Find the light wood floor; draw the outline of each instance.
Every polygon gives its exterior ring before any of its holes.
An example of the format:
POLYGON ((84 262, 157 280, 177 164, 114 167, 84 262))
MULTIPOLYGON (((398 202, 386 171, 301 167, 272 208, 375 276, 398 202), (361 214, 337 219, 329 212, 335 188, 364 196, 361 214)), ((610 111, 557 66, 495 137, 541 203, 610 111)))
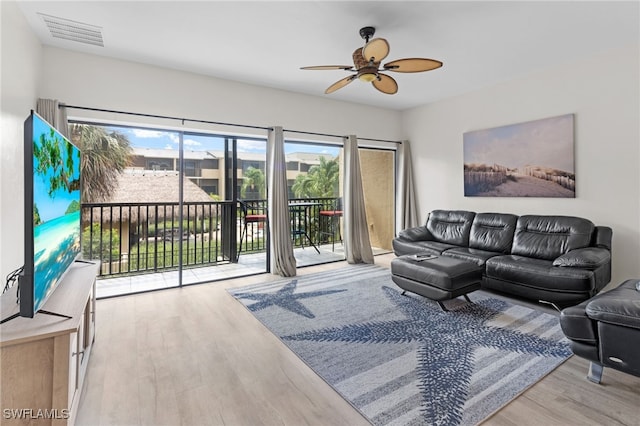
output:
MULTIPOLYGON (((97 333, 77 422, 82 425, 368 425, 366 420, 227 293, 226 289, 281 278, 273 275, 264 275, 103 300, 97 302, 97 333)), ((597 385, 585 380, 588 362, 574 356, 523 394, 486 421, 485 425, 640 425, 640 378, 605 368, 603 384, 597 385)), ((297 274, 302 275, 344 266, 343 262, 300 269, 297 274)), ((388 267, 393 255, 376 256, 376 264, 388 267)))

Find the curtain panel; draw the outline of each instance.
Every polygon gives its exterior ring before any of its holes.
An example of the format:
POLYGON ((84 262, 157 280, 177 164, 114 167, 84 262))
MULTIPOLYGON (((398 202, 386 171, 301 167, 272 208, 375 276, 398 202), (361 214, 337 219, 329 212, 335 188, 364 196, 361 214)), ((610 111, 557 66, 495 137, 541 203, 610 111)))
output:
POLYGON ((43 118, 52 125, 63 135, 68 138, 69 138, 68 124, 66 108, 62 107, 61 109, 59 106, 60 104, 58 100, 46 99, 37 99, 36 112, 43 118))
POLYGON ((267 188, 270 256, 270 272, 285 277, 296 276, 296 261, 293 250, 293 244, 291 238, 291 225, 289 215, 288 197, 286 171, 286 163, 284 151, 284 139, 282 127, 275 127, 268 132, 267 151, 267 162, 268 184, 267 188))
POLYGON ((344 203, 344 242, 346 258, 349 263, 363 263, 374 264, 374 259, 370 242, 365 206, 359 155, 357 139, 355 135, 350 135, 345 139, 344 150, 344 180, 343 185, 344 203))
POLYGON ((412 160, 409 140, 404 140, 398 149, 398 175, 397 177, 398 187, 396 203, 396 235, 402 230, 413 227, 418 226, 418 214, 412 168, 412 160))

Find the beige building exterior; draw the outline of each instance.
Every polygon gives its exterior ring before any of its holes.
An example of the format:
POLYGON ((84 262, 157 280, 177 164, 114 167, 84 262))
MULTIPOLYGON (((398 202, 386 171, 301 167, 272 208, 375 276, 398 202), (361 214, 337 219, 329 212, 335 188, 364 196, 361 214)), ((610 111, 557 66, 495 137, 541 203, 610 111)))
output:
MULTIPOLYGON (((391 250, 391 241, 394 236, 395 155, 393 151, 369 149, 360 149, 360 156, 364 193, 371 246, 391 250)), ((184 174, 200 189, 216 199, 223 200, 227 198, 224 182, 225 160, 223 151, 204 151, 184 150, 184 174)), ((133 151, 131 169, 144 170, 178 170, 178 154, 177 150, 163 149, 141 148, 135 147, 133 151)), ((308 172, 311 167, 320 164, 320 158, 334 159, 333 156, 314 153, 295 152, 286 155, 287 178, 290 197, 294 197, 291 188, 297 176, 308 172)), ((239 194, 245 172, 250 166, 265 171, 265 154, 259 153, 239 152, 237 172, 239 194)), ((342 184, 342 166, 340 172, 340 181, 342 184)), ((342 149, 338 159, 342 159, 342 149)))

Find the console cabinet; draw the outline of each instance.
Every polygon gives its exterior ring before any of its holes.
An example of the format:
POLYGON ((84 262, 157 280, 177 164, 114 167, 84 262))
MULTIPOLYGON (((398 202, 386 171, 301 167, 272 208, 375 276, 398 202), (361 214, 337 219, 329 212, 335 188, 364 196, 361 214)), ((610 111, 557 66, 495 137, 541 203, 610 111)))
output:
MULTIPOLYGON (((70 317, 69 319, 38 312, 33 318, 18 317, 0 325, 1 406, 0 423, 4 425, 70 425, 74 424, 88 362, 95 336, 95 282, 99 267, 98 263, 75 262, 41 309, 70 317)), ((0 313, 3 319, 18 311, 16 300, 17 285, 2 296, 0 313)))

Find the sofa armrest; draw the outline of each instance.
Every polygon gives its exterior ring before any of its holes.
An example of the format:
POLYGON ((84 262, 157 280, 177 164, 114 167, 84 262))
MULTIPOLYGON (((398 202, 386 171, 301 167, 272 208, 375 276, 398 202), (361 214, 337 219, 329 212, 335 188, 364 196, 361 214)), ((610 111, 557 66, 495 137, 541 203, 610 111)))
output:
POLYGON ((611 258, 611 254, 609 250, 603 248, 589 247, 573 250, 572 250, 560 256, 553 261, 553 266, 566 267, 573 267, 593 270, 610 262, 611 258))
POLYGON ((400 231, 398 237, 403 240, 412 242, 419 241, 424 241, 433 239, 431 232, 424 226, 420 226, 416 227, 410 228, 400 231))
POLYGON ((594 239, 591 245, 597 247, 606 249, 611 250, 612 246, 612 228, 604 226, 596 226, 594 234, 594 239))
POLYGON ((625 281, 617 287, 609 291, 599 294, 588 301, 586 308, 586 313, 591 319, 611 324, 640 329, 640 291, 636 289, 636 284, 639 280, 633 279, 625 281))
POLYGON ((586 312, 587 300, 578 305, 565 308, 561 311, 560 318, 560 325, 565 336, 571 340, 593 345, 597 345, 597 334, 595 321, 588 317, 586 312))

